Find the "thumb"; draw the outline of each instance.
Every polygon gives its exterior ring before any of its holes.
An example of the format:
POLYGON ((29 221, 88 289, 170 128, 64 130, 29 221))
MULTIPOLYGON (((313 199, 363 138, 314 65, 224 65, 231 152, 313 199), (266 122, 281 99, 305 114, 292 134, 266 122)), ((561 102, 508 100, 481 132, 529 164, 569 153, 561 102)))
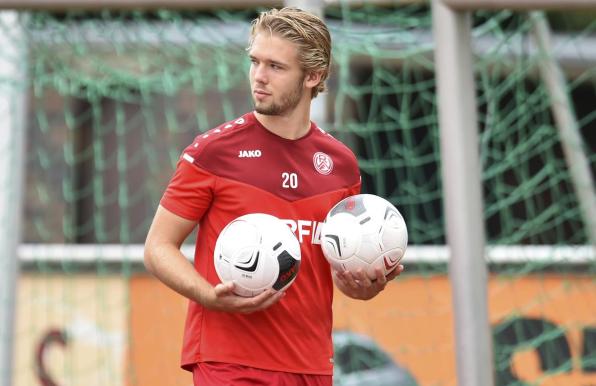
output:
POLYGON ((234 286, 234 282, 230 281, 231 282, 220 283, 215 286, 214 289, 216 296, 220 296, 229 294, 233 292, 234 286))

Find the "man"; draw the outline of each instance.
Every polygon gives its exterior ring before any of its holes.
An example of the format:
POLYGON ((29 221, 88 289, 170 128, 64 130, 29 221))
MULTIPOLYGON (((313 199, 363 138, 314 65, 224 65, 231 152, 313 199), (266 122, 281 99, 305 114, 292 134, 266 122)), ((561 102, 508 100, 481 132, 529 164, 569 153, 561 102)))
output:
POLYGON ((379 271, 375 280, 370 280, 364 272, 332 272, 321 251, 317 228, 335 202, 360 191, 360 176, 356 158, 349 149, 310 121, 310 101, 322 90, 329 72, 331 45, 329 30, 318 17, 294 8, 263 12, 253 23, 248 50, 251 63, 249 78, 255 110, 198 136, 183 152, 174 175, 163 196, 148 234, 145 247, 146 268, 164 283, 190 300, 186 322, 182 354, 182 367, 193 372, 195 385, 331 385, 333 368, 331 335, 333 283, 346 295, 356 299, 370 299, 382 291, 386 284, 404 269, 400 266, 386 277, 379 271), (219 232, 237 216, 258 212, 272 214, 288 223, 301 240, 302 263, 296 280, 285 292, 268 290, 252 298, 244 298, 233 294, 233 282, 220 283, 213 265, 213 250, 219 232), (199 229, 195 252, 194 269, 179 251, 180 246, 198 223, 199 229))

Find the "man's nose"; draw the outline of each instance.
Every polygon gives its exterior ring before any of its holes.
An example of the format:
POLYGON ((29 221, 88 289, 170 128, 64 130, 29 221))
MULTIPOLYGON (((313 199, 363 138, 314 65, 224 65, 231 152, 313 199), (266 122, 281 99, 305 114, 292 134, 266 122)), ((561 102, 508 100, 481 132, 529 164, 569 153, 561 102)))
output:
POLYGON ((260 64, 259 65, 255 65, 254 70, 254 80, 260 83, 267 83, 267 78, 268 80, 266 68, 264 65, 260 64))

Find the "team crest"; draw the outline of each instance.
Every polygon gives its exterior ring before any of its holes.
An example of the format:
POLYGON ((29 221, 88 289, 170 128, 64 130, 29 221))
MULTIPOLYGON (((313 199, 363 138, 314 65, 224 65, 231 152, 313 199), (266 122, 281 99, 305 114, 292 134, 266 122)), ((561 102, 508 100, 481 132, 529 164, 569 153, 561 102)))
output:
POLYGON ((330 156, 322 152, 316 152, 313 157, 313 163, 316 170, 321 174, 326 175, 330 174, 333 169, 333 162, 330 156))

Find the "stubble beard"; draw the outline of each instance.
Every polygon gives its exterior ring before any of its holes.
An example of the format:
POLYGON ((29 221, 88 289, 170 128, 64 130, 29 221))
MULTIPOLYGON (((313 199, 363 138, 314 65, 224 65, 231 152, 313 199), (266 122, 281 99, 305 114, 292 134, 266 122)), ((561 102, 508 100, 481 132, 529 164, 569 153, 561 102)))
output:
POLYGON ((303 93, 302 85, 303 81, 302 80, 299 82, 297 82, 290 92, 282 96, 281 101, 278 103, 272 102, 268 104, 263 104, 259 105, 257 101, 253 99, 255 106, 255 111, 260 114, 264 115, 275 116, 284 115, 288 112, 294 109, 299 103, 302 97, 303 93))

